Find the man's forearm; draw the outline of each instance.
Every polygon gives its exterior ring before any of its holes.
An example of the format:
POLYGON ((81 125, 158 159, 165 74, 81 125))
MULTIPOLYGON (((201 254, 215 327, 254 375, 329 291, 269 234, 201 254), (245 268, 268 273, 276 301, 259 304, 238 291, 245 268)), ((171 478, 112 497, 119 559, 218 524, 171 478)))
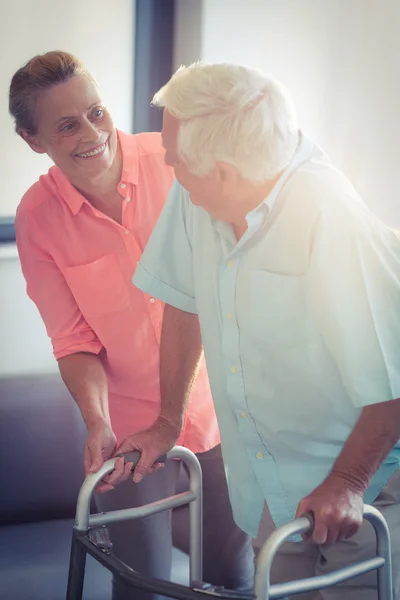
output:
POLYGON ((181 311, 169 305, 165 306, 162 328, 160 356, 160 380, 161 406, 160 419, 180 429, 183 424, 183 417, 193 383, 197 375, 200 360, 202 353, 202 346, 200 328, 197 315, 181 311))
POLYGON ((83 352, 73 354, 59 359, 58 363, 60 372, 65 384, 78 405, 88 429, 100 423, 105 423, 109 424, 108 391, 107 379, 101 359, 98 355, 83 352))
POLYGON ((356 492, 364 493, 368 486, 372 477, 378 469, 384 459, 397 442, 400 436, 400 399, 369 406, 364 408, 362 413, 332 469, 331 475, 345 479, 356 492))

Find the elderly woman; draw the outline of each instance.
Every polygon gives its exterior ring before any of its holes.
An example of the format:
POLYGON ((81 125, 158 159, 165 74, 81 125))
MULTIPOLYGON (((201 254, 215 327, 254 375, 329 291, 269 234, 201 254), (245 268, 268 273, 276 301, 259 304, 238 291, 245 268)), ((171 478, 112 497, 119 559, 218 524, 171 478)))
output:
MULTIPOLYGON (((233 588, 250 588, 252 579, 252 553, 248 538, 234 524, 228 498, 219 443, 219 434, 206 372, 202 363, 184 417, 176 420, 172 399, 175 394, 188 396, 188 389, 160 387, 160 346, 163 303, 137 289, 131 282, 132 276, 165 201, 173 179, 173 169, 164 164, 164 152, 159 134, 128 135, 116 129, 92 76, 76 58, 65 52, 50 52, 33 58, 15 73, 10 86, 9 107, 18 134, 36 153, 47 153, 55 165, 26 192, 18 208, 16 220, 17 243, 28 293, 39 309, 51 340, 62 377, 79 407, 87 427, 84 461, 85 473, 96 471, 104 461, 118 452, 140 449, 146 461, 147 441, 166 440, 165 448, 175 439, 197 453, 203 469, 204 484, 205 580, 233 588)), ((171 567, 171 515, 166 513, 143 520, 109 526, 116 555, 134 568, 156 577, 169 579, 171 567)), ((124 466, 121 458, 96 495, 99 509, 105 511, 144 504, 175 492, 179 468, 176 461, 150 467, 151 474, 138 485, 128 476, 131 465, 124 466)), ((131 597, 121 582, 114 581, 113 600, 131 597)), ((200 354, 196 346, 186 360, 199 362, 200 354)), ((135 598, 149 600, 155 596, 135 591, 135 598)), ((134 480, 139 481, 144 473, 139 464, 134 480)))

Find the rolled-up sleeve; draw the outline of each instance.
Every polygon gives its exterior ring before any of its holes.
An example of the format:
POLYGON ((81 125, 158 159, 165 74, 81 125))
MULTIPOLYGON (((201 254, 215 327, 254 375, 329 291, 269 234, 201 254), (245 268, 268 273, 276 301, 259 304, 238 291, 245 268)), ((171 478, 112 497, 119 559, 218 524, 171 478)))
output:
POLYGON ((192 249, 190 240, 192 224, 191 219, 190 200, 188 195, 178 182, 174 182, 165 205, 154 229, 133 277, 133 283, 141 290, 173 306, 186 312, 197 313, 194 288, 192 249))
POLYGON ((101 343, 94 332, 85 321, 61 271, 41 242, 45 237, 40 231, 31 215, 18 212, 15 223, 17 244, 22 270, 27 286, 27 293, 38 308, 53 346, 54 355, 57 360, 65 356, 79 352, 99 353, 102 348, 101 343))
POLYGON ((335 223, 325 214, 321 220, 314 247, 310 275, 310 289, 312 308, 317 318, 318 326, 328 350, 335 361, 343 384, 355 408, 400 398, 400 242, 395 232, 376 223, 372 216, 361 225, 355 226, 345 221, 335 223))

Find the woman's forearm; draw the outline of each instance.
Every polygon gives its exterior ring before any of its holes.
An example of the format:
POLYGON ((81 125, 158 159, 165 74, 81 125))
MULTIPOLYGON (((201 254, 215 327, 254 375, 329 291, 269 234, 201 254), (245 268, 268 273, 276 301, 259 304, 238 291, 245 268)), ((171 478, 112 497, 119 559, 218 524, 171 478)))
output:
POLYGON ((99 355, 81 352, 69 355, 58 360, 58 363, 60 372, 65 384, 78 405, 88 429, 98 424, 103 423, 109 424, 108 393, 107 377, 100 357, 99 355))

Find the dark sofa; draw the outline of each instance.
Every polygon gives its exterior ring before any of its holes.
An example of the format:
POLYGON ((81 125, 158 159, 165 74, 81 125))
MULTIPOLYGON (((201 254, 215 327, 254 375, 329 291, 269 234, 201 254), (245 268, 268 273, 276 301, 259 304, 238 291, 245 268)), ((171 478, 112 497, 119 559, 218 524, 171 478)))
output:
MULTIPOLYGON (((77 495, 83 479, 82 459, 85 434, 85 428, 78 410, 58 374, 35 376, 0 378, 0 600, 61 600, 65 597, 71 534, 77 495)), ((111 578, 109 572, 88 556, 85 581, 84 600, 107 600, 111 598, 111 578)), ((173 574, 172 579, 186 584, 188 577, 188 556, 175 548, 173 574)), ((174 514, 174 531, 178 547, 185 543, 182 530, 187 522, 187 509, 183 508, 174 514)))

